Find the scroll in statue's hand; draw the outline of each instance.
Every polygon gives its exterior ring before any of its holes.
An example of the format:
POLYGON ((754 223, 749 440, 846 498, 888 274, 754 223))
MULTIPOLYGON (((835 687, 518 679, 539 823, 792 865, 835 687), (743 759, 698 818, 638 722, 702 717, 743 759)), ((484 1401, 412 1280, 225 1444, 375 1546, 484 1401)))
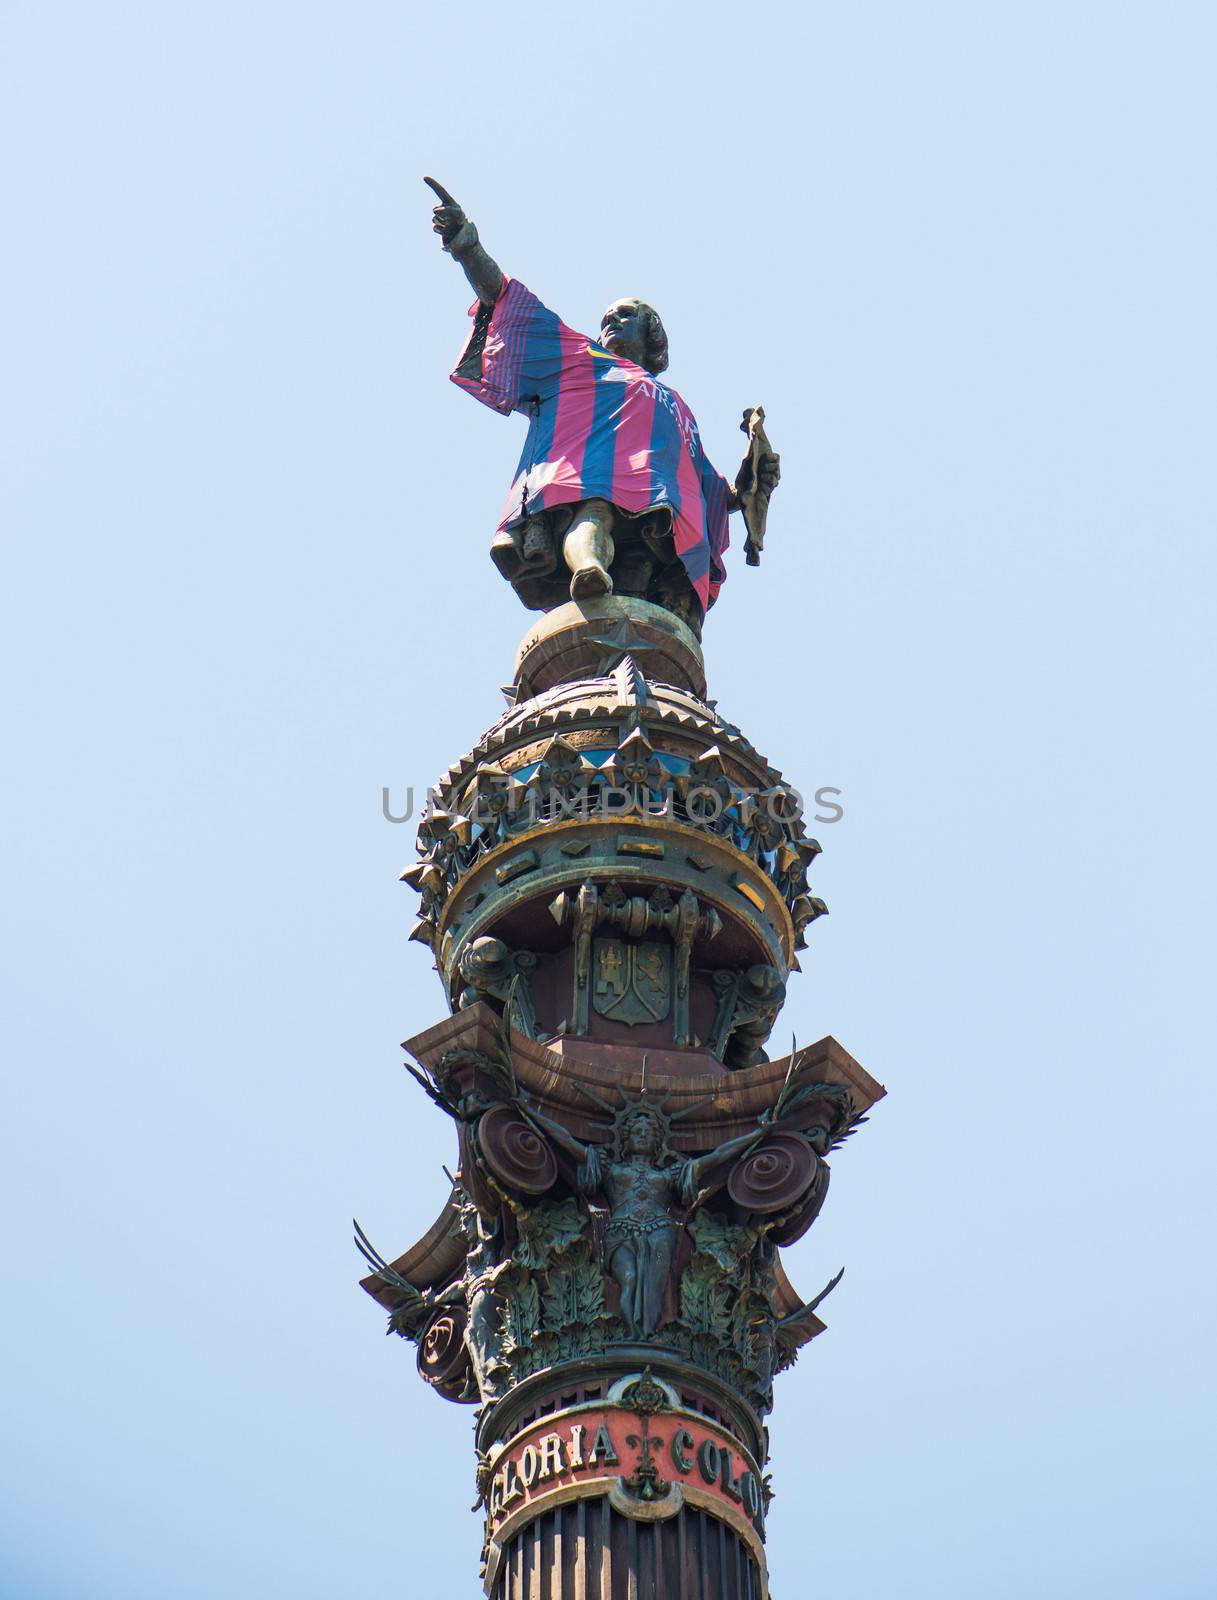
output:
POLYGON ((758 465, 758 476, 760 492, 766 497, 770 496, 780 481, 780 458, 775 452, 761 456, 758 465))
POLYGON ((780 458, 771 448, 764 427, 765 414, 762 407, 752 407, 744 411, 741 428, 748 436, 748 448, 735 481, 736 502, 743 513, 748 535, 745 548, 748 565, 758 565, 764 540, 769 499, 780 481, 780 458))

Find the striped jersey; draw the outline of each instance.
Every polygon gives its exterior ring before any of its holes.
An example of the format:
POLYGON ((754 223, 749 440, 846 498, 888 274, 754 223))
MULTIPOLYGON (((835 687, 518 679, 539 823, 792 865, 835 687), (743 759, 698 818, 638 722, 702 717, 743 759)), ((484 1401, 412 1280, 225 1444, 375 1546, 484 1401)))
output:
POLYGON ((503 415, 518 410, 530 418, 528 434, 499 528, 511 529, 539 511, 599 496, 631 514, 667 507, 672 512, 674 545, 704 611, 712 604, 726 576, 722 558, 728 542, 727 482, 706 459, 694 417, 679 395, 635 363, 615 355, 566 325, 520 282, 504 277, 501 293, 493 308, 476 303, 469 312, 474 321, 451 380, 503 415))

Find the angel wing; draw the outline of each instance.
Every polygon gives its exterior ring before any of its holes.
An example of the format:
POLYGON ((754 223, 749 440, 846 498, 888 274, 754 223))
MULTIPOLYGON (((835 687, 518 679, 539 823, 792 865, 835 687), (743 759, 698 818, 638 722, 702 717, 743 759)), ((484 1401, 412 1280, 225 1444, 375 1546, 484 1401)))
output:
POLYGON ((371 1243, 357 1222, 353 1219, 356 1246, 372 1268, 376 1277, 403 1297, 390 1313, 386 1334, 397 1333, 404 1337, 412 1337, 435 1305, 435 1298, 431 1293, 418 1289, 384 1259, 371 1243))
MULTIPOLYGON (((457 1120, 469 1120, 471 1114, 467 1102, 459 1099, 455 1076, 459 1068, 471 1065, 488 1079, 498 1093, 507 1100, 517 1100, 519 1093, 515 1077, 509 1039, 509 1024, 505 1017, 500 1029, 498 1048, 493 1055, 462 1046, 446 1052, 431 1071, 436 1084, 434 1090, 425 1077, 407 1064, 407 1068, 436 1103, 457 1120)), ((485 1108, 486 1101, 482 1096, 480 1105, 485 1108)), ((518 980, 514 979, 512 993, 518 980)), ((469 1099, 478 1099, 476 1094, 469 1099)))
MULTIPOLYGON (((438 1071, 435 1084, 426 1075, 415 1068, 409 1061, 403 1063, 407 1071, 436 1105, 447 1114, 455 1119, 459 1114, 457 1103, 448 1092, 446 1084, 438 1071)), ((443 1068, 445 1062, 441 1061, 439 1065, 443 1068)))
MULTIPOLYGON (((799 1080, 804 1060, 792 1051, 791 1064, 781 1091, 774 1107, 772 1120, 776 1122, 794 1118, 805 1106, 814 1101, 830 1103, 836 1110, 836 1120, 826 1147, 826 1153, 838 1147, 867 1117, 855 1113, 853 1100, 848 1090, 842 1085, 799 1080)), ((793 1126, 804 1125, 796 1121, 793 1126)))
POLYGON ((778 1355, 775 1371, 782 1371, 794 1363, 800 1350, 819 1330, 819 1320, 815 1315, 816 1309, 843 1279, 844 1271, 843 1267, 812 1300, 802 1305, 798 1310, 779 1320, 775 1326, 774 1334, 778 1355))

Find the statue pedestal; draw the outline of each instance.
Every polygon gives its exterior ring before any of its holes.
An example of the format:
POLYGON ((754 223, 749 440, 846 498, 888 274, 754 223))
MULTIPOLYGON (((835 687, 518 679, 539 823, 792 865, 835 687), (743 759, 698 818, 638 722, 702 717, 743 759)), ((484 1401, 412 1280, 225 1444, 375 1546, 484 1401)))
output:
POLYGON ((373 1272, 362 1284, 389 1314, 389 1329, 416 1344, 419 1374, 446 1400, 477 1406, 477 1481, 485 1522, 483 1581, 490 1600, 766 1600, 767 1429, 775 1378, 824 1327, 815 1309, 836 1280, 805 1302, 788 1282, 778 1252, 810 1229, 827 1197, 830 1154, 885 1091, 831 1038, 770 1062, 765 1051, 810 924, 826 910, 807 880, 820 846, 806 834, 797 793, 708 699, 698 640, 675 614, 635 598, 562 604, 532 626, 517 655, 512 706, 443 777, 418 831, 419 860, 401 875, 421 896, 413 937, 431 949, 453 1015, 406 1043, 420 1084, 457 1127, 456 1179, 432 1228, 391 1263, 359 1235, 373 1272))
POLYGON ((567 603, 537 618, 517 650, 514 677, 517 700, 532 698, 559 683, 601 676, 616 667, 627 653, 633 656, 648 677, 703 697, 707 689, 701 648, 691 629, 673 613, 651 602, 625 596, 610 596, 603 599, 567 603))

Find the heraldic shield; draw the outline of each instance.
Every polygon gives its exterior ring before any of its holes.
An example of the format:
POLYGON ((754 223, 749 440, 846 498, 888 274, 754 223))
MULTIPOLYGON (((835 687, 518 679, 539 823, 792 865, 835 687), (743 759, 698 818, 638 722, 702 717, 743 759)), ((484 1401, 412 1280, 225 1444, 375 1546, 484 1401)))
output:
POLYGON ((595 1009, 600 1015, 632 1026, 663 1021, 668 1016, 671 1002, 671 950, 667 945, 651 942, 631 944, 619 939, 597 938, 594 943, 592 1000, 595 1009))

